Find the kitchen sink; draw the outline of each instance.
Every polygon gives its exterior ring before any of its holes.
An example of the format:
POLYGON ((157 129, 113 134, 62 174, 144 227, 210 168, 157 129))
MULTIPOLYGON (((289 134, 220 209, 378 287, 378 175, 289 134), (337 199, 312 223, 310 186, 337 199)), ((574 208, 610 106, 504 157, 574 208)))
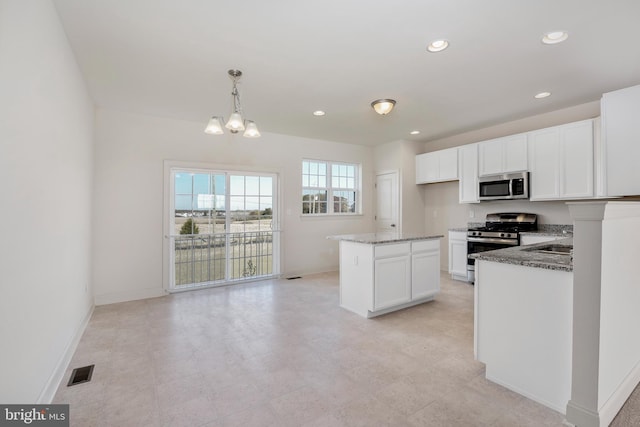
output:
POLYGON ((574 246, 568 245, 563 245, 553 244, 545 246, 527 249, 527 251, 542 253, 547 254, 559 255, 563 255, 570 256, 574 246))

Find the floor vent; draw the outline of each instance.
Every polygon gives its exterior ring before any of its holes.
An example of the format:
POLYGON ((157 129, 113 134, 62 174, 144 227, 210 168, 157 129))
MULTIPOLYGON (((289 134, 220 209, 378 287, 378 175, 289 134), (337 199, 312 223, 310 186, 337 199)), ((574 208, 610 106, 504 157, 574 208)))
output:
POLYGON ((288 280, 292 280, 299 279, 303 278, 300 276, 293 276, 295 277, 290 277, 286 279, 288 280))
POLYGON ((67 386, 71 386, 87 382, 89 382, 91 379, 93 371, 95 365, 90 365, 84 367, 73 369, 70 379, 67 386))

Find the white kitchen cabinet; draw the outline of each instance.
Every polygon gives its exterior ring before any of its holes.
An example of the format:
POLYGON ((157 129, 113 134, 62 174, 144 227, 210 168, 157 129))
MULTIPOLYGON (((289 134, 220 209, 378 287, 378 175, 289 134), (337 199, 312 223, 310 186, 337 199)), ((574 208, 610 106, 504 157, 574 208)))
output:
POLYGON ((431 297, 440 291, 440 245, 439 240, 432 240, 412 243, 412 257, 411 262, 412 266, 411 289, 411 298, 414 300, 431 297))
POLYGON ((530 200, 556 200, 590 198, 594 196, 594 153, 593 120, 587 120, 529 132, 530 200))
POLYGON ((459 187, 459 203, 478 203, 478 144, 471 144, 458 147, 458 157, 459 187))
POLYGON ((527 149, 527 134, 523 133, 481 142, 479 143, 478 152, 479 176, 486 176, 528 170, 527 149))
POLYGON ((467 233, 463 231, 449 231, 449 273, 454 280, 464 281, 468 281, 467 266, 467 233))
POLYGON ((376 257, 374 267, 374 311, 376 311, 398 305, 404 304, 410 301, 412 296, 411 287, 411 265, 410 244, 408 243, 393 245, 387 245, 385 253, 379 255, 379 251, 376 250, 376 257))
POLYGON ((398 243, 387 243, 383 240, 366 243, 358 241, 340 240, 340 306, 365 317, 372 317, 432 300, 440 289, 440 236, 421 240, 415 240, 398 243))
POLYGON ((452 148, 421 154, 416 156, 416 184, 420 184, 449 181, 458 179, 458 148, 452 148))
POLYGON ((640 156, 640 120, 638 116, 640 109, 640 85, 603 94, 601 104, 602 132, 606 174, 606 195, 610 197, 617 196, 623 196, 640 195, 640 167, 638 167, 640 156))

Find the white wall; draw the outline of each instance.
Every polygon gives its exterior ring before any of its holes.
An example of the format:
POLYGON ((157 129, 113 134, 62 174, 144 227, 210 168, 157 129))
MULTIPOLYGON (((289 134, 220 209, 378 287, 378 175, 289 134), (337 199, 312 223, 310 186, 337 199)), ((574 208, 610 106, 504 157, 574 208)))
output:
POLYGON ((400 218, 403 232, 414 233, 420 233, 424 232, 424 205, 423 194, 421 188, 415 184, 415 156, 422 151, 422 144, 417 142, 400 140, 391 142, 375 147, 374 152, 374 165, 375 173, 378 173, 395 170, 399 171, 401 194, 400 218))
POLYGON ((2 205, 0 221, 3 225, 0 265, 2 273, 2 295, 0 299, 0 403, 49 402, 67 362, 68 350, 72 351, 77 334, 82 332, 85 321, 92 307, 92 290, 90 284, 90 252, 93 109, 85 84, 53 6, 49 0, 3 0, 0 4, 0 157, 0 198, 2 205))
MULTIPOLYGON (((486 214, 497 212, 525 212, 538 214, 539 224, 571 224, 572 220, 565 202, 495 201, 472 204, 458 204, 458 181, 442 183, 421 185, 425 209, 425 231, 430 234, 445 234, 442 245, 441 270, 448 270, 448 243, 447 232, 449 228, 465 227, 468 222, 484 222, 486 214)), ((503 136, 524 132, 595 117, 599 115, 599 102, 593 102, 497 125, 436 140, 425 143, 420 153, 433 151, 482 141, 503 136)))
POLYGON ((207 135, 203 131, 207 118, 200 123, 183 121, 98 109, 96 123, 94 224, 93 229, 94 284, 97 304, 156 296, 163 294, 163 164, 164 160, 198 162, 235 167, 248 167, 260 171, 276 171, 280 174, 283 240, 282 273, 289 275, 338 270, 338 242, 325 239, 326 235, 369 232, 373 230, 372 213, 373 150, 369 147, 264 133, 261 138, 252 139, 226 134, 222 136, 207 135), (357 162, 363 166, 363 216, 336 218, 301 218, 301 162, 303 158, 357 162))

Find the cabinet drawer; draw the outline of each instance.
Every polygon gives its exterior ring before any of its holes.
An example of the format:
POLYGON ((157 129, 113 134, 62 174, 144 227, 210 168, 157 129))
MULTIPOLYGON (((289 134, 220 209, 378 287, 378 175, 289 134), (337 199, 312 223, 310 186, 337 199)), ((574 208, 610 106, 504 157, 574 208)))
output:
POLYGON ((412 243, 412 252, 428 251, 439 250, 440 246, 440 239, 435 239, 431 240, 419 241, 412 243))
POLYGON ((380 245, 375 247, 375 258, 389 257, 393 256, 404 255, 410 253, 410 243, 399 243, 401 244, 396 244, 380 245))

